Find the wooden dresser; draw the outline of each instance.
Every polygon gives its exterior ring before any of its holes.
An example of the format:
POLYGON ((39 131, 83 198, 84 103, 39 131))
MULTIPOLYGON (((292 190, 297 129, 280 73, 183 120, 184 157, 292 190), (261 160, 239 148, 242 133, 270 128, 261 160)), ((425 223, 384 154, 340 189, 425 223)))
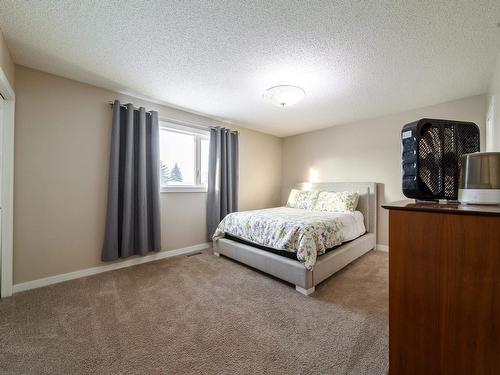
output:
POLYGON ((390 375, 431 374, 500 374, 500 206, 468 206, 448 204, 418 203, 411 201, 401 201, 382 206, 389 210, 389 343, 390 375))

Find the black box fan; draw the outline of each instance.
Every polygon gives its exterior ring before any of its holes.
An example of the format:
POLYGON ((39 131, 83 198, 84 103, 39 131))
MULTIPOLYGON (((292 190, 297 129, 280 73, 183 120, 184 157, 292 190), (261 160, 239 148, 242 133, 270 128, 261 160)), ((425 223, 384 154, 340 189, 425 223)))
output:
POLYGON ((478 127, 475 123, 446 120, 432 119, 423 119, 407 124, 403 128, 401 133, 402 149, 402 184, 403 194, 407 197, 422 200, 437 200, 441 199, 456 200, 458 195, 460 160, 462 155, 480 151, 480 136, 478 127))

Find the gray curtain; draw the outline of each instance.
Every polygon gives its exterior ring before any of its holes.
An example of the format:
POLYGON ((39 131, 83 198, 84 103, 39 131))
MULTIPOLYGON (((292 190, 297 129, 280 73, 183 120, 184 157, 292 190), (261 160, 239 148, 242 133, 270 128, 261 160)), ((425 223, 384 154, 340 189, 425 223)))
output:
POLYGON ((216 127, 210 130, 209 162, 208 175, 207 223, 209 240, 211 238, 221 220, 229 213, 237 211, 238 193, 238 166, 239 160, 238 133, 225 128, 216 127))
POLYGON ((113 103, 113 111, 107 211, 105 235, 102 251, 102 260, 107 261, 130 256, 135 254, 144 255, 149 251, 159 251, 161 247, 160 225, 159 180, 159 134, 158 113, 154 111, 147 113, 144 108, 134 109, 132 103, 122 107, 118 100, 113 103))

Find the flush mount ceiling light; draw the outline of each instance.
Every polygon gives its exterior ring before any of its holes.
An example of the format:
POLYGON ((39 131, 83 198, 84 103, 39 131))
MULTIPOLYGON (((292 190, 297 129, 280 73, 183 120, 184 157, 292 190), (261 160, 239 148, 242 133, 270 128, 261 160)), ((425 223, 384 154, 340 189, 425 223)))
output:
POLYGON ((278 85, 270 88, 265 91, 262 97, 267 101, 276 106, 283 107, 289 106, 297 103, 303 99, 305 95, 305 91, 301 88, 297 86, 289 85, 278 85))

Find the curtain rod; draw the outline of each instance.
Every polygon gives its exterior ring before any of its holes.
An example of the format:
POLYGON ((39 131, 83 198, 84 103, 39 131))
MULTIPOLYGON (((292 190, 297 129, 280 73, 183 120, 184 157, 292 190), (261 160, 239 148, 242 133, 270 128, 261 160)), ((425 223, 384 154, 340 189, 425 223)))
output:
MULTIPOLYGON (((189 122, 175 119, 166 117, 159 117, 159 121, 168 122, 173 123, 178 125, 190 127, 204 130, 208 130, 211 128, 219 127, 221 126, 199 125, 189 122)), ((112 108, 114 105, 114 101, 108 101, 109 106, 112 108)), ((127 108, 127 104, 120 104, 120 107, 127 108)), ((239 131, 229 129, 234 133, 239 134, 239 131)), ((138 108, 134 106, 134 110, 138 110, 140 108, 138 108)), ((147 114, 151 114, 151 111, 146 111, 147 114)))
MULTIPOLYGON (((108 101, 109 106, 112 108, 114 106, 114 102, 112 101, 108 101)), ((127 108, 127 104, 120 104, 120 107, 127 108)), ((133 107, 134 110, 138 110, 140 109, 134 106, 133 107)), ((146 113, 151 114, 151 111, 146 111, 146 113)), ((132 103, 127 103, 130 104, 132 103)))

